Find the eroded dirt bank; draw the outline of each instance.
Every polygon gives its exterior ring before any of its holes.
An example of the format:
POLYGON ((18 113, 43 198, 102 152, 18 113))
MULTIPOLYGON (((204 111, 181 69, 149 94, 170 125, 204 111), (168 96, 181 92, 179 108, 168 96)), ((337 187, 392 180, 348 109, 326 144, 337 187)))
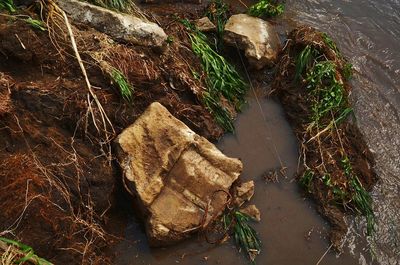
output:
MULTIPOLYGON (((109 209, 113 206, 115 185, 121 180, 120 172, 115 167, 110 143, 104 142, 104 132, 94 126, 91 110, 97 123, 102 123, 98 111, 88 104, 88 93, 78 65, 64 36, 50 39, 48 33, 35 30, 26 23, 1 17, 0 26, 0 64, 1 128, 0 132, 1 160, 0 172, 1 190, 1 230, 6 232, 12 230, 17 238, 34 248, 37 253, 58 264, 103 263, 111 260, 99 251, 117 239, 103 229, 107 222, 109 209), (55 47, 52 42, 58 42, 55 47)), ((181 25, 175 22, 169 25, 167 30, 177 41, 169 47, 169 52, 162 55, 144 47, 131 47, 114 42, 105 35, 81 25, 74 27, 79 49, 86 63, 89 78, 114 128, 111 139, 136 119, 151 102, 158 101, 194 130, 211 139, 217 139, 222 132, 211 116, 198 102, 192 90, 202 85, 192 77, 191 70, 197 67, 193 55, 187 47, 181 25), (90 55, 99 51, 108 58, 110 64, 121 69, 135 88, 132 102, 123 102, 116 88, 98 66, 90 55)))
MULTIPOLYGON (((54 47, 47 33, 38 31, 21 22, 10 23, 4 17, 0 22, 0 73, 0 98, 4 99, 0 107, 1 123, 0 136, 2 165, 0 171, 2 189, 1 206, 5 214, 0 216, 1 230, 13 229, 17 237, 33 247, 37 252, 57 264, 94 263, 101 264, 114 262, 114 253, 110 253, 110 246, 121 241, 124 232, 110 228, 120 221, 118 200, 127 200, 120 185, 121 173, 113 158, 113 151, 107 143, 136 119, 152 101, 160 101, 176 117, 182 120, 193 130, 211 140, 219 139, 223 132, 216 124, 213 118, 199 102, 196 91, 203 89, 203 84, 192 76, 194 72, 201 72, 200 63, 191 50, 184 28, 176 19, 176 13, 180 13, 191 19, 201 17, 204 13, 204 5, 150 5, 145 8, 172 38, 165 54, 144 47, 120 44, 111 40, 105 35, 79 24, 74 25, 79 48, 85 62, 90 80, 115 129, 104 136, 104 131, 98 131, 92 117, 92 110, 98 125, 102 119, 88 102, 88 93, 78 65, 72 54, 65 36, 56 36, 59 47, 54 47), (132 102, 125 102, 121 98, 115 84, 111 84, 110 79, 97 65, 93 55, 99 51, 108 64, 120 68, 135 88, 132 102)), ((271 81, 271 73, 266 77, 254 77, 255 84, 271 81)), ((376 180, 371 177, 368 187, 376 180)), ((341 235, 344 227, 341 223, 341 235)), ((321 201, 329 199, 320 197, 321 201)), ((286 107, 294 103, 288 102, 286 107)))

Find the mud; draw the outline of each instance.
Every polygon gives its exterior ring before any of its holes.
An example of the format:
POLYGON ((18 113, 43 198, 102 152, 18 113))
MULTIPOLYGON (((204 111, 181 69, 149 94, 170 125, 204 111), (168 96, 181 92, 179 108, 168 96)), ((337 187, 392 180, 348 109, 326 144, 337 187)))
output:
MULTIPOLYGON (((118 240, 104 230, 109 216, 108 211, 115 203, 114 186, 119 183, 121 176, 114 162, 109 143, 104 143, 104 135, 95 128, 93 119, 101 122, 97 109, 93 109, 94 119, 87 101, 88 93, 78 65, 73 57, 65 36, 50 39, 48 33, 35 30, 22 21, 9 21, 1 16, 0 21, 0 96, 2 100, 0 108, 0 179, 1 183, 0 228, 2 236, 10 236, 11 231, 18 240, 33 247, 38 254, 57 264, 106 264, 112 261, 103 254, 104 247, 112 244, 118 240), (52 44, 56 39, 58 47, 52 44)), ((79 49, 86 64, 88 75, 97 95, 114 127, 115 135, 134 121, 152 101, 159 101, 195 131, 211 139, 217 139, 222 132, 205 109, 198 103, 194 88, 201 89, 201 85, 191 77, 191 71, 197 65, 186 61, 193 57, 187 50, 185 40, 179 41, 179 26, 170 25, 169 34, 175 35, 176 42, 170 46, 170 52, 164 55, 156 54, 151 50, 119 44, 111 41, 108 37, 81 25, 74 27, 79 49), (101 51, 110 64, 121 69, 135 87, 134 100, 130 103, 123 102, 116 87, 93 59, 93 51, 101 51)))
MULTIPOLYGON (((103 135, 96 130, 88 110, 87 91, 79 69, 65 36, 61 36, 61 49, 55 49, 46 33, 39 32, 20 22, 10 22, 0 18, 0 178, 0 231, 13 230, 17 238, 35 249, 37 253, 58 264, 149 264, 201 263, 222 264, 246 263, 245 259, 231 244, 209 245, 201 237, 167 249, 150 249, 143 234, 143 228, 132 207, 132 202, 121 186, 121 172, 110 153, 109 146, 101 142, 103 135)), ((134 121, 152 101, 160 101, 174 115, 199 134, 213 140, 219 139, 223 133, 199 102, 197 97, 203 88, 200 82, 192 78, 192 69, 199 70, 200 65, 192 53, 182 26, 176 22, 176 13, 193 19, 203 16, 205 5, 181 4, 144 5, 150 15, 173 39, 169 52, 163 55, 149 49, 115 43, 105 36, 83 25, 74 25, 79 48, 85 61, 89 76, 97 94, 115 128, 115 135, 134 121), (100 56, 113 66, 121 69, 135 88, 133 103, 127 103, 122 100, 116 87, 96 64, 92 52, 103 51, 100 56)), ((297 169, 297 143, 287 123, 279 124, 284 120, 283 113, 275 103, 260 103, 269 125, 260 125, 259 103, 252 98, 249 118, 238 119, 237 135, 225 138, 218 146, 229 155, 242 157, 245 161, 245 178, 257 179, 256 201, 262 204, 262 223, 257 226, 265 245, 259 261, 274 264, 316 264, 329 246, 326 239, 329 233, 327 224, 314 212, 312 203, 302 198, 293 177, 297 169), (280 113, 276 116, 268 116, 268 112, 280 113), (249 133, 249 128, 259 128, 253 133, 249 133), (272 132, 271 124, 280 128, 272 132), (264 176, 271 181, 280 183, 266 183, 264 176), (283 176, 279 170, 287 166, 283 176), (266 142, 252 140, 266 138, 266 142)), ((322 203, 321 209, 343 236, 346 224, 341 221, 344 215, 342 210, 328 208, 322 203)), ((339 259, 330 251, 324 260, 328 264, 355 264, 354 260, 346 254, 339 259)), ((352 131, 358 142, 359 132, 348 125, 349 147, 353 142, 352 131)), ((285 101, 286 112, 294 114, 294 97, 285 101)), ((262 72, 251 78, 260 83, 272 81, 262 72)), ((364 161, 370 161, 367 151, 360 161, 360 172, 367 168, 364 161)), ((364 183, 370 187, 375 181, 374 176, 364 178, 364 183)), ((320 188, 318 200, 323 201, 327 199, 320 188)), ((361 144, 350 149, 361 150, 366 146, 361 144)))

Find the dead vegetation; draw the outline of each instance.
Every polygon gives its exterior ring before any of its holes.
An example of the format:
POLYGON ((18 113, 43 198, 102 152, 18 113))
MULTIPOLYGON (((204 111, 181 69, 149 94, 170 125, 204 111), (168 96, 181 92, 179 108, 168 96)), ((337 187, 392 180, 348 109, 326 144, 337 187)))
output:
MULTIPOLYGON (((16 239, 32 247, 37 255, 57 264, 111 264, 111 259, 103 254, 103 249, 118 240, 104 230, 110 208, 114 200, 114 188, 120 176, 114 169, 111 141, 124 128, 132 123, 151 102, 158 101, 168 108, 174 116, 180 119, 197 132, 210 139, 217 139, 223 132, 203 106, 198 103, 197 95, 203 88, 202 82, 193 78, 193 71, 200 70, 200 63, 188 47, 189 42, 182 32, 182 27, 178 22, 169 25, 169 33, 176 41, 169 45, 168 53, 160 54, 150 49, 117 43, 105 35, 79 24, 68 25, 61 12, 51 13, 53 7, 47 6, 43 13, 48 28, 46 32, 34 28, 23 21, 4 16, 0 17, 0 124, 0 182, 1 186, 0 199, 0 236, 16 239), (132 88, 129 102, 123 100, 121 91, 109 69, 117 69, 132 88), (77 46, 71 45, 71 31, 77 46), (80 62, 76 57, 76 50, 81 58, 80 62), (82 71, 83 64, 86 76, 82 71)), ((40 2, 38 6, 33 6, 31 10, 41 10, 40 2)), ((32 17, 40 18, 37 13, 30 13, 32 17)))
POLYGON ((274 86, 294 127, 297 136, 301 144, 300 157, 302 163, 299 169, 299 181, 305 189, 317 202, 323 215, 329 220, 333 228, 331 235, 332 244, 339 249, 341 240, 346 231, 345 214, 360 214, 366 216, 368 236, 374 231, 374 218, 372 210, 372 200, 367 192, 377 180, 376 176, 372 168, 373 164, 372 157, 364 142, 361 134, 350 117, 351 110, 348 99, 350 91, 350 86, 348 82, 350 66, 340 53, 334 42, 327 35, 309 27, 300 27, 291 32, 282 55, 275 79, 274 86))

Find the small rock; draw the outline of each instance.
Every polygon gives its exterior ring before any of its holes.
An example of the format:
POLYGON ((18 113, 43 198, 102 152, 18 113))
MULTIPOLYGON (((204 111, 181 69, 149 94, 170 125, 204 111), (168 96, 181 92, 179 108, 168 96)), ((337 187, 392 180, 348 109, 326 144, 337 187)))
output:
POLYGON ((240 208, 240 213, 241 212, 253 218, 255 221, 260 222, 261 220, 261 215, 259 209, 254 205, 249 205, 245 207, 241 209, 240 208))
POLYGON ((163 29, 156 24, 131 15, 116 12, 100 7, 76 0, 58 0, 59 6, 74 20, 83 23, 85 23, 99 31, 104 33, 115 39, 124 41, 132 44, 141 45, 159 48, 165 45, 167 37, 163 29))
POLYGON ((240 206, 244 203, 248 201, 253 197, 254 193, 254 181, 249 181, 240 184, 234 187, 233 190, 232 197, 233 195, 233 202, 236 206, 240 206))
POLYGON ((202 225, 206 225, 211 219, 220 215, 225 208, 228 198, 227 193, 242 171, 242 163, 237 159, 227 157, 206 139, 196 134, 183 123, 174 117, 160 103, 153 103, 148 108, 132 125, 124 130, 116 139, 118 159, 124 173, 124 184, 128 191, 134 195, 146 219, 146 231, 149 239, 149 243, 153 246, 164 246, 173 244, 188 237, 195 232, 199 230, 202 225))
POLYGON ((271 24, 264 20, 244 14, 238 14, 230 17, 225 26, 224 40, 228 45, 237 46, 244 51, 250 65, 258 69, 260 69, 266 66, 272 66, 276 61, 280 48, 280 41, 278 36, 271 24))
POLYGON ((216 27, 211 21, 208 17, 205 17, 195 20, 195 24, 197 28, 201 31, 205 32, 209 32, 216 31, 216 27))

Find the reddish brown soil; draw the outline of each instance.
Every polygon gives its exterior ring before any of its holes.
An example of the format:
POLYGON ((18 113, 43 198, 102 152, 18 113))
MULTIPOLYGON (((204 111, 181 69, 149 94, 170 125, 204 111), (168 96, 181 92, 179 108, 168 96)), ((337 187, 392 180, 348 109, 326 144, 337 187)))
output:
MULTIPOLYGON (((88 105, 88 93, 82 74, 69 46, 68 39, 62 35, 55 38, 59 46, 55 48, 47 32, 35 30, 22 21, 9 21, 1 16, 0 21, 0 213, 0 230, 3 236, 14 238, 33 247, 38 254, 57 264, 106 264, 112 261, 101 254, 105 248, 118 240, 104 230, 109 219, 109 209, 115 205, 115 188, 119 183, 121 175, 114 163, 113 155, 109 153, 111 144, 101 142, 105 134, 96 130, 88 105), (14 236, 7 230, 12 230, 14 236)), ((203 89, 201 83, 193 78, 191 71, 200 65, 191 52, 179 24, 173 22, 167 28, 168 34, 174 36, 174 42, 163 55, 149 49, 113 43, 104 35, 80 25, 74 28, 79 49, 84 60, 91 83, 115 130, 110 140, 133 122, 151 102, 158 101, 165 105, 174 115, 200 134, 210 139, 220 138, 222 131, 198 101, 196 95, 203 89), (112 85, 107 74, 103 73, 90 54, 99 51, 103 52, 108 63, 122 71, 135 88, 132 102, 128 103, 122 100, 116 87, 112 85)), ((92 107, 97 124, 101 124, 98 110, 93 102, 92 107)))

